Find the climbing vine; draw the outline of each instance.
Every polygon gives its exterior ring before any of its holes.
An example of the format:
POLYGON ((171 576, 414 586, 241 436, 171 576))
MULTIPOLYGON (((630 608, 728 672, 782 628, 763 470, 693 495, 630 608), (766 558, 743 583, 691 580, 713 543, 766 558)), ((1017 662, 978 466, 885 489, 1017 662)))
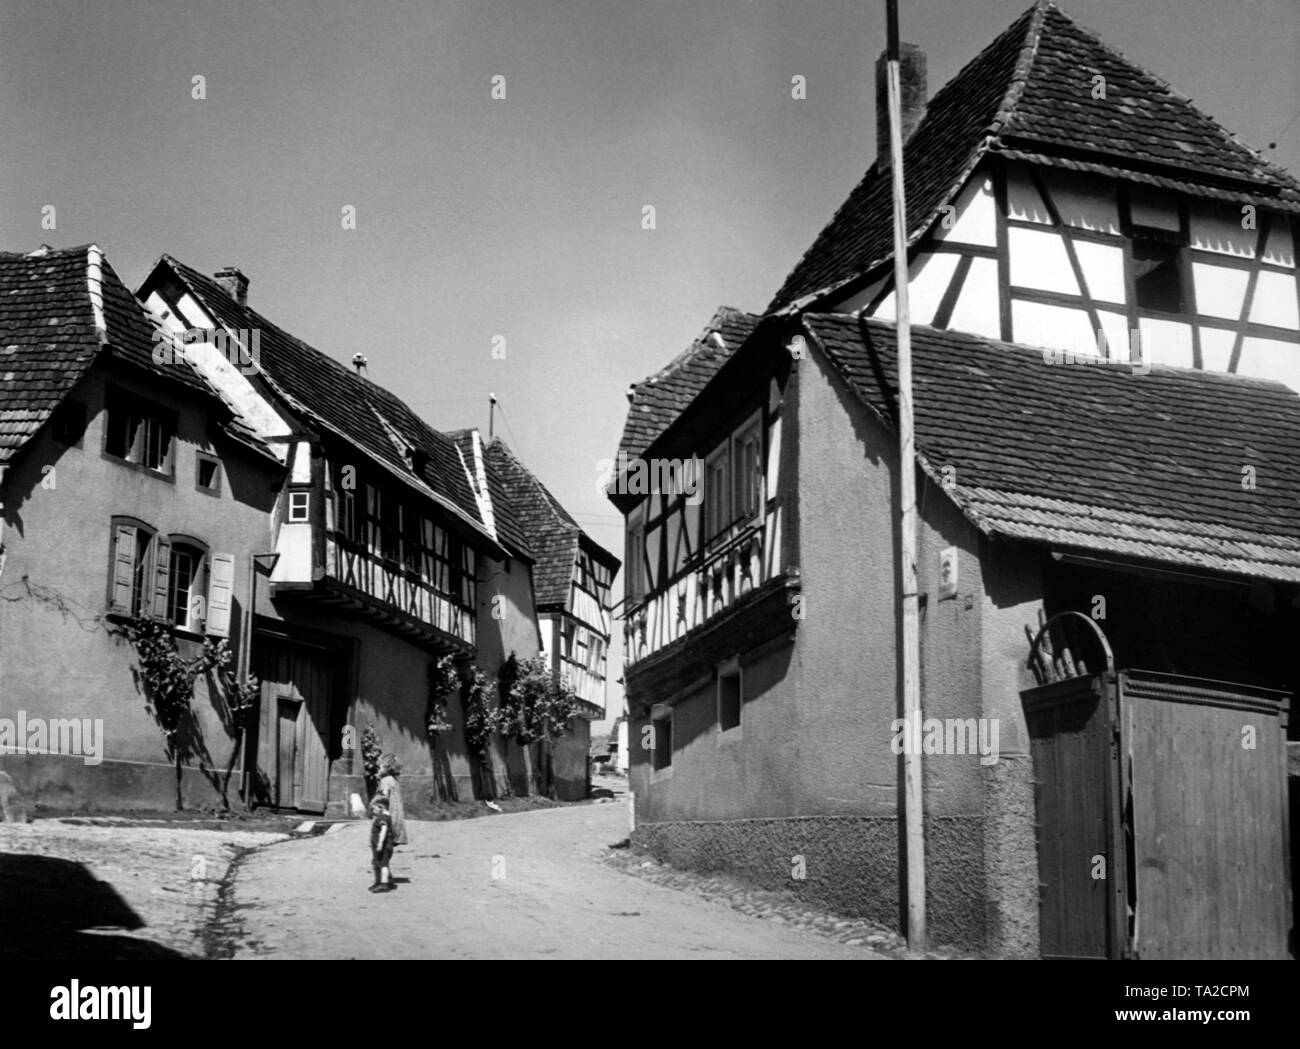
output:
POLYGON ((444 697, 458 689, 461 683, 459 671, 454 656, 447 655, 432 663, 429 670, 429 690, 427 702, 425 722, 426 732, 431 740, 436 740, 437 734, 449 731, 453 728, 444 697))
POLYGON ((373 726, 367 725, 363 730, 361 737, 361 749, 363 761, 363 772, 368 794, 373 795, 377 786, 379 778, 379 772, 383 751, 376 732, 373 726))
POLYGON ((515 739, 523 746, 538 742, 542 767, 539 771, 539 790, 547 796, 554 797, 553 742, 568 733, 570 720, 578 709, 579 697, 569 684, 550 667, 544 657, 538 656, 518 662, 512 654, 503 669, 507 683, 503 691, 501 716, 503 733, 515 739))
POLYGON ((177 811, 183 810, 182 776, 185 759, 201 737, 192 705, 196 680, 209 673, 216 673, 223 683, 235 748, 220 787, 224 807, 229 810, 227 790, 236 755, 251 712, 256 705, 258 687, 255 677, 238 681, 228 672, 232 656, 227 639, 205 639, 198 655, 187 659, 181 654, 170 627, 164 622, 137 617, 126 622, 121 629, 134 648, 137 656, 136 672, 149 709, 161 727, 175 770, 177 811))
POLYGON ((492 738, 500 731, 500 711, 492 704, 491 697, 494 687, 492 680, 481 670, 474 666, 462 683, 462 697, 465 714, 465 735, 468 746, 477 763, 484 795, 493 793, 494 778, 492 774, 490 750, 492 738))

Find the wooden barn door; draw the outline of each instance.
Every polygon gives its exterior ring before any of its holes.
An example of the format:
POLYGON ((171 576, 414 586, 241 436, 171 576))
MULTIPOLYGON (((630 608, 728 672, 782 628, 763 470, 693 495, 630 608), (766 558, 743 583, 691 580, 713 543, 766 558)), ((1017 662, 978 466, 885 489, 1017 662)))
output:
POLYGON ((338 659, 331 650, 275 638, 259 638, 257 660, 262 691, 258 765, 271 777, 270 795, 278 807, 313 813, 324 813, 328 794, 328 742, 338 659))
POLYGON ((1285 765, 1285 700, 1281 694, 1244 686, 1130 671, 1122 676, 1121 719, 1133 799, 1137 914, 1134 948, 1142 959, 1179 958, 1185 959, 1286 958, 1291 917, 1285 765))

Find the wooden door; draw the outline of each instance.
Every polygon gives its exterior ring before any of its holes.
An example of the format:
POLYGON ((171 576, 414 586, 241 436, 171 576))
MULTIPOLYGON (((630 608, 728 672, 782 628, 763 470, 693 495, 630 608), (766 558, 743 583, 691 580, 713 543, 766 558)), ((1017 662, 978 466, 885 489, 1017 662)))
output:
POLYGON ((328 795, 328 743, 339 662, 337 655, 328 649, 275 638, 259 638, 257 653, 258 674, 262 682, 262 713, 259 726, 258 766, 271 778, 270 796, 278 807, 314 813, 324 812, 328 795))
POLYGON ((1022 692, 1034 769, 1040 915, 1040 954, 1045 958, 1120 958, 1128 947, 1125 884, 1127 866, 1117 803, 1119 792, 1119 757, 1111 729, 1115 692, 1113 674, 1074 677, 1022 692))
POLYGON ((277 698, 278 723, 277 742, 277 757, 275 787, 276 805, 281 808, 297 808, 296 800, 299 787, 299 722, 303 705, 300 701, 282 695, 277 698))

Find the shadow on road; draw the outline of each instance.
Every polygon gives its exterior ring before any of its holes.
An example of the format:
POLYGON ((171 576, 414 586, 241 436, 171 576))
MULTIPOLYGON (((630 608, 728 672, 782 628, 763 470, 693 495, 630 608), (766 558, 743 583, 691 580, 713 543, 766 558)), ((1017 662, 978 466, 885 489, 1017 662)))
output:
POLYGON ((86 932, 91 929, 140 929, 146 924, 109 884, 96 879, 84 865, 71 860, 21 854, 0 854, 0 960, 39 960, 182 959, 184 955, 163 946, 130 936, 86 932))

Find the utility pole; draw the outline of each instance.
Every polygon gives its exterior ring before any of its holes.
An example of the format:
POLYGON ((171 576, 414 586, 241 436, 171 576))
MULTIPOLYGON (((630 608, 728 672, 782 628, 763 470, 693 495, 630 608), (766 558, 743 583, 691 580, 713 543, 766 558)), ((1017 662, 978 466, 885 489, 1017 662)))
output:
POLYGON ((493 440, 494 432, 494 422, 495 408, 497 400, 494 393, 489 393, 490 406, 489 427, 489 441, 493 440))
MULTIPOLYGON (((916 557, 917 536, 911 342, 909 302, 906 205, 901 110, 900 38, 897 0, 887 0, 887 84, 894 223, 894 277, 897 308, 898 397, 900 538, 901 542, 902 680, 903 717, 918 730, 921 723, 919 676, 919 605, 916 557)), ((912 738, 904 753, 904 791, 905 857, 907 877, 908 942, 912 949, 923 949, 926 942, 926 893, 923 816, 922 757, 918 739, 912 738)), ((919 732, 909 731, 911 738, 919 732)))

